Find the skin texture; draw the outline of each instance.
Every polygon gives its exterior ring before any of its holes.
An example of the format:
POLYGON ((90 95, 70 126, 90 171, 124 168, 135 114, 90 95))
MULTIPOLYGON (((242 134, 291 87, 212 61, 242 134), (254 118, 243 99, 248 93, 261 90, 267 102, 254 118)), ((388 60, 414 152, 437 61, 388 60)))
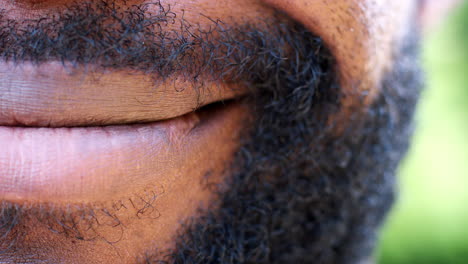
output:
MULTIPOLYGON (((147 148, 126 146, 106 157, 96 152, 81 154, 65 153, 54 157, 47 148, 41 156, 46 162, 35 167, 46 171, 47 158, 56 161, 43 178, 31 173, 26 173, 28 164, 18 164, 24 171, 1 173, 31 178, 25 182, 35 188, 22 188, 22 182, 15 188, 7 181, 2 182, 0 193, 2 200, 27 208, 36 208, 39 203, 44 208, 42 217, 26 217, 21 221, 23 238, 11 232, 2 237, 7 242, 19 240, 12 251, 7 246, 1 260, 55 263, 79 263, 84 259, 89 263, 133 263, 136 259, 143 260, 150 251, 170 252, 174 248, 184 248, 176 237, 179 231, 187 229, 187 236, 194 241, 190 229, 199 227, 180 223, 187 219, 199 216, 223 206, 218 191, 229 189, 235 185, 224 184, 241 166, 231 166, 240 145, 249 144, 240 139, 251 125, 252 104, 242 101, 221 109, 217 115, 205 115, 203 111, 189 114, 193 108, 221 100, 235 98, 248 92, 241 83, 230 83, 226 86, 210 82, 203 83, 208 92, 201 94, 185 80, 177 81, 177 72, 166 80, 158 79, 160 86, 167 89, 152 90, 153 79, 135 69, 114 69, 107 73, 100 68, 63 68, 60 64, 22 65, 15 67, 2 62, 0 66, 0 79, 12 81, 2 91, 1 126, 36 126, 67 127, 152 122, 186 115, 183 120, 169 121, 161 133, 162 140, 148 143, 147 148), (52 224, 55 233, 41 220, 50 218, 64 217, 65 228, 52 224), (81 208, 68 208, 69 215, 55 214, 53 209, 62 207, 71 204, 81 208), (77 219, 86 219, 78 222, 79 229, 65 227, 77 219), (66 163, 75 165, 68 171, 62 169, 66 163), (91 160, 89 164, 75 162, 84 158, 91 160), (16 100, 18 90, 21 94, 20 104, 16 100), (106 164, 105 169, 89 168, 106 164), (76 183, 81 176, 90 179, 76 183), (70 157, 71 162, 60 157, 70 157), (96 220, 88 221, 90 215, 96 220)), ((327 119, 310 114, 327 133, 340 136, 349 127, 352 119, 369 109, 386 94, 384 80, 396 63, 395 48, 402 45, 411 28, 406 27, 418 11, 417 1, 311 1, 301 0, 177 1, 162 1, 162 5, 171 5, 171 11, 206 30, 217 18, 226 23, 238 24, 270 18, 280 11, 320 37, 334 59, 326 69, 335 73, 336 80, 324 82, 329 85, 340 85, 340 95, 333 99, 319 98, 319 102, 340 106, 327 111, 327 119)), ((15 1, 3 0, 2 5, 7 12, 4 18, 12 20, 33 19, 48 13, 63 10, 68 1, 15 1)), ((14 146, 4 156, 3 161, 17 153, 14 146)), ((351 257, 351 249, 345 249, 340 254, 351 257)), ((165 30, 177 28, 179 24, 169 24, 165 30)), ((367 223, 373 227, 379 225, 380 220, 367 223)), ((405 126, 396 132, 408 133, 405 126)), ((126 4, 141 4, 135 0, 126 4)), ((369 122, 384 127, 383 123, 369 122)), ((275 175, 272 168, 269 175, 275 175)), ((265 263, 274 262, 268 258, 265 263)))

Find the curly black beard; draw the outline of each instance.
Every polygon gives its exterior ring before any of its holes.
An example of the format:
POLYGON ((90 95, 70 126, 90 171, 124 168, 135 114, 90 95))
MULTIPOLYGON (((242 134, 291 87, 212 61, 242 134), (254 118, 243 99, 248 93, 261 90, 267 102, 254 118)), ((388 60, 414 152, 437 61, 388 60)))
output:
POLYGON ((143 263, 343 263, 362 263, 369 261, 378 238, 378 231, 394 200, 395 172, 408 147, 411 134, 414 109, 423 83, 418 65, 418 40, 410 36, 395 50, 393 70, 386 75, 381 85, 379 96, 369 108, 356 108, 346 124, 330 124, 331 116, 341 110, 340 101, 343 95, 337 83, 333 59, 317 38, 308 33, 301 35, 293 53, 301 58, 299 65, 288 60, 280 72, 273 72, 258 79, 253 88, 258 93, 254 100, 255 106, 256 125, 238 153, 233 168, 241 168, 229 181, 230 190, 220 193, 221 207, 187 223, 178 240, 177 249, 168 253, 166 262, 159 260, 162 255, 149 253, 143 263), (337 126, 344 126, 344 132, 337 132, 337 126), (272 82, 270 76, 275 76, 276 80, 272 82))
MULTIPOLYGON (((364 100, 359 91, 345 95, 338 84, 335 60, 320 38, 280 15, 272 21, 250 25, 235 26, 229 29, 216 20, 213 29, 204 31, 183 20, 176 20, 174 14, 162 7, 159 14, 147 16, 145 6, 134 6, 124 13, 109 1, 101 1, 96 4, 78 3, 59 16, 21 24, 3 19, 0 11, 0 59, 17 63, 28 61, 39 63, 55 60, 81 65, 91 64, 111 69, 130 68, 153 74, 156 79, 174 74, 182 75, 202 87, 200 81, 209 75, 209 81, 242 82, 250 88, 251 94, 246 100, 251 104, 255 125, 246 131, 238 153, 231 166, 233 174, 218 191, 220 206, 193 219, 188 219, 180 230, 175 250, 167 252, 146 252, 146 257, 137 262, 150 263, 359 263, 370 256, 377 237, 377 231, 393 201, 394 175, 399 162, 407 150, 411 129, 411 122, 421 83, 417 59, 417 39, 408 37, 401 47, 395 48, 394 67, 381 84, 379 95, 371 107, 356 106, 346 123, 333 124, 333 117, 345 110, 341 104, 343 96, 352 96, 364 100), (167 33, 163 29, 173 21, 181 22, 181 30, 167 33)), ((46 215, 45 222, 50 222, 51 215, 32 208, 22 208, 13 204, 4 203, 1 210, 0 229, 3 239, 16 230, 23 217, 46 215)), ((68 215, 60 215, 60 225, 64 224, 68 215)), ((13 243, 7 251, 16 247, 13 243)))

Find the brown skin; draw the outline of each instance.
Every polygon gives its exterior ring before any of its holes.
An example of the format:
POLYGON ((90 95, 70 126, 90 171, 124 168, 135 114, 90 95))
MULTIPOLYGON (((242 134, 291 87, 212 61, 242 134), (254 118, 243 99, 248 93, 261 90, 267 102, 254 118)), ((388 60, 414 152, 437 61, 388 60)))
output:
MULTIPOLYGON (((225 167, 230 160, 237 146, 239 132, 247 125, 243 123, 249 110, 238 104, 229 107, 214 115, 195 132, 191 130, 204 116, 183 116, 187 120, 165 130, 165 146, 158 146, 159 154, 148 153, 148 148, 135 148, 132 153, 133 160, 125 157, 127 150, 115 152, 110 156, 89 165, 78 166, 72 171, 68 171, 66 176, 60 175, 62 168, 53 167, 48 169, 61 180, 46 184, 47 179, 39 179, 34 190, 0 190, 1 199, 23 203, 53 203, 57 205, 88 203, 97 203, 107 206, 114 201, 120 200, 125 207, 132 208, 131 203, 141 203, 147 189, 157 192, 156 211, 142 217, 133 209, 117 212, 125 228, 124 232, 119 228, 99 229, 102 239, 79 241, 38 228, 34 220, 30 221, 28 236, 21 253, 37 253, 49 262, 74 263, 121 263, 131 263, 144 252, 149 250, 148 245, 162 249, 174 246, 172 239, 183 220, 196 214, 198 208, 214 204, 212 190, 205 187, 207 181, 218 184, 226 176, 225 167), (84 173, 89 174, 89 167, 97 164, 113 165, 94 172, 100 180, 75 182, 84 173), (141 163, 135 164, 134 159, 139 159, 141 163), (125 158, 116 161, 116 156, 125 158)), ((171 4, 173 11, 180 15, 184 9, 186 19, 192 23, 207 24, 206 18, 200 14, 227 22, 241 22, 260 17, 267 18, 273 14, 273 8, 279 9, 303 24, 313 32, 322 37, 335 56, 342 87, 349 96, 344 99, 346 108, 337 116, 338 120, 348 115, 350 107, 356 104, 363 91, 356 88, 367 90, 369 95, 364 101, 369 104, 379 91, 377 84, 392 64, 392 46, 399 42, 408 29, 407 18, 417 12, 416 1, 400 0, 335 0, 192 0, 166 0, 162 4, 171 4)), ((158 96, 153 95, 147 76, 122 72, 102 73, 99 78, 79 71, 73 74, 65 72, 59 66, 47 65, 14 69, 5 64, 0 64, 0 78, 5 80, 9 76, 15 76, 22 81, 12 85, 22 86, 30 96, 26 96, 25 105, 34 106, 17 114, 14 119, 2 118, 3 125, 15 126, 15 121, 32 126, 93 125, 86 117, 93 115, 112 124, 119 124, 140 121, 153 121, 178 117, 188 112, 200 102, 192 89, 186 89, 181 93, 175 93, 173 89, 161 89, 158 96), (155 100, 163 95, 165 100, 155 100)), ((1 5, 9 11, 8 16, 14 19, 33 17, 56 8, 61 9, 68 1, 38 0, 20 1, 0 0, 1 5)), ((232 98, 243 92, 240 86, 236 93, 222 86, 220 91, 202 97, 201 104, 232 98)), ((8 101, 14 94, 3 97, 1 114, 15 112, 17 105, 8 101)), ((425 17, 420 21, 426 21, 424 10, 432 10, 431 5, 441 1, 427 1, 426 7, 418 13, 425 17)), ((176 87, 185 87, 184 83, 176 83, 176 87)), ((110 221, 104 216, 98 216, 103 221, 110 221)), ((87 158, 97 159, 92 153, 87 158)), ((137 4, 144 1, 131 1, 137 4)))

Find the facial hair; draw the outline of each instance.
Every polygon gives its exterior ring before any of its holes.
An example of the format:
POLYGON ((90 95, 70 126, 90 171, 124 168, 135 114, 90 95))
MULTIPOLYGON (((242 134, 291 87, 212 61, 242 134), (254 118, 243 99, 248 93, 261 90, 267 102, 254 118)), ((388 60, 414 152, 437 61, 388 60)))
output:
POLYGON ((369 261, 378 238, 378 231, 394 201, 395 172, 409 145, 414 109, 423 83, 418 63, 418 39, 410 35, 395 49, 393 69, 387 73, 379 88, 379 96, 370 107, 357 107, 346 124, 334 124, 330 121, 334 113, 344 110, 339 100, 344 94, 338 85, 333 58, 320 41, 310 33, 298 35, 293 54, 301 58, 298 63, 289 61, 279 75, 273 75, 275 80, 273 84, 270 77, 253 84, 259 95, 254 99, 256 123, 240 150, 233 164, 233 171, 237 171, 228 181, 229 190, 218 193, 222 204, 217 210, 208 212, 201 217, 187 222, 178 239, 176 250, 167 252, 163 261, 160 253, 149 252, 143 263, 361 263, 369 261), (343 132, 337 132, 336 126, 344 126, 343 132))
MULTIPOLYGON (((155 79, 174 74, 180 75, 201 87, 200 80, 240 83, 248 86, 251 92, 245 100, 251 105, 255 126, 246 129, 240 148, 232 164, 225 186, 217 190, 220 206, 195 218, 186 220, 179 232, 175 249, 167 252, 149 251, 138 262, 153 263, 357 263, 370 256, 377 237, 377 231, 393 201, 394 174, 400 160, 406 151, 411 130, 411 121, 421 82, 417 62, 417 40, 408 37, 401 47, 395 49, 395 64, 382 83, 379 96, 371 107, 356 107, 346 124, 333 124, 332 117, 345 109, 341 104, 344 92, 339 85, 335 59, 319 37, 281 15, 263 23, 230 26, 228 30, 217 27, 212 31, 194 31, 192 25, 185 20, 183 30, 166 32, 162 30, 168 21, 175 18, 171 12, 163 8, 156 15, 148 16, 144 7, 138 7, 119 20, 110 16, 116 7, 103 0, 97 4, 84 3, 73 6, 57 18, 46 19, 39 23, 14 23, 5 19, 0 20, 0 59, 17 63, 28 61, 39 64, 54 59, 75 65, 97 65, 106 69, 130 68, 154 75, 155 79), (70 41, 85 32, 98 33, 74 42, 70 41), (120 25, 130 29, 128 35, 122 35, 120 25), (167 49, 161 49, 161 44, 169 44, 167 49), (337 126, 343 127, 337 134, 337 126)), ((1 222, 2 233, 9 236, 22 237, 18 227, 24 217, 36 216, 40 210, 19 207, 8 203, 3 206, 1 222)), ((61 212, 60 216, 45 214, 44 222, 50 223, 52 218, 60 218, 60 224, 67 223, 68 212, 61 212)), ((11 251, 20 244, 15 242, 8 247, 11 251)))

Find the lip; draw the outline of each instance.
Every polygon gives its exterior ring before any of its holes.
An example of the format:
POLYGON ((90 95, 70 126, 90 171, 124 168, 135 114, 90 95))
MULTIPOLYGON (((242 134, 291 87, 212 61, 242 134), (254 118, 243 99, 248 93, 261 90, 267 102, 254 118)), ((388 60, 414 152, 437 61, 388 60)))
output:
MULTIPOLYGON (((127 196, 128 186, 139 186, 143 189, 157 181, 159 185, 169 186, 172 180, 168 175, 177 175, 187 162, 197 162, 191 160, 200 149, 212 142, 214 138, 220 142, 227 142, 234 139, 230 130, 239 123, 243 112, 240 102, 234 101, 221 106, 204 108, 200 111, 193 111, 193 105, 200 105, 189 90, 179 97, 170 97, 172 102, 163 104, 164 100, 155 101, 150 104, 137 104, 132 108, 125 105, 133 105, 123 97, 115 96, 102 105, 94 96, 104 100, 105 94, 119 93, 123 86, 97 86, 80 86, 87 82, 77 82, 76 78, 83 78, 82 74, 52 75, 48 71, 45 75, 31 66, 27 66, 27 71, 19 71, 16 67, 17 74, 11 74, 12 68, 0 67, 0 79, 3 83, 0 88, 6 91, 0 99, 1 106, 0 127, 0 199, 14 201, 61 202, 89 202, 104 201, 110 196, 118 198, 127 196), (70 92, 69 97, 57 96, 62 91, 70 92), (12 88, 23 89, 23 93, 15 93, 12 88), (64 76, 69 80, 69 86, 63 87, 68 83, 61 80, 64 76), (15 108, 20 100, 24 103, 15 108), (32 92, 38 96, 29 96, 32 92), (95 115, 89 117, 92 110, 95 115), (22 86, 17 83, 29 84, 22 86)), ((213 92, 203 104, 233 97, 234 93, 227 92, 221 96, 216 96, 213 92)), ((131 93, 139 89, 151 89, 146 86, 135 86, 126 90, 131 93)), ((108 80, 112 75, 103 74, 102 78, 108 80)), ((134 74, 127 78, 135 78, 134 74)))
POLYGON ((56 62, 50 62, 38 65, 24 63, 17 65, 10 63, 0 63, 0 126, 67 127, 115 125, 145 123, 169 119, 181 116, 203 106, 219 101, 227 100, 241 96, 245 91, 239 87, 234 88, 220 82, 216 83, 210 82, 195 84, 178 76, 172 76, 163 81, 153 79, 150 75, 135 71, 119 70, 104 70, 92 65, 84 67, 76 66, 69 66, 56 62))

